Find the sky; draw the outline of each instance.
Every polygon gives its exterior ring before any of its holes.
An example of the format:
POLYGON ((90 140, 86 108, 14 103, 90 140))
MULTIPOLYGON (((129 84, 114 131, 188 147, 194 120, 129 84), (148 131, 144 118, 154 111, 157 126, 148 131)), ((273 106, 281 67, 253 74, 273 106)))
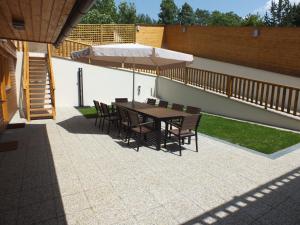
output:
MULTIPOLYGON (((232 11, 243 17, 250 13, 254 13, 258 12, 263 15, 271 4, 271 0, 174 0, 177 6, 180 7, 186 2, 190 4, 194 9, 198 8, 205 9, 210 11, 217 10, 224 12, 232 11)), ((127 0, 127 2, 131 2, 135 3, 138 13, 144 13, 149 15, 156 20, 158 18, 158 14, 160 10, 160 6, 161 0, 127 0)), ((298 2, 299 4, 300 0, 290 0, 290 2, 298 2)), ((116 0, 117 5, 123 0, 116 0)))

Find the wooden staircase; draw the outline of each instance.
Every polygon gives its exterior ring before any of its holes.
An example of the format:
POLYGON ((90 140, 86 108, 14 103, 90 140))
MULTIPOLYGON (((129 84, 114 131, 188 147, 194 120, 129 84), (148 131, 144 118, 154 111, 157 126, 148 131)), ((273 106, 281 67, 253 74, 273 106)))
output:
POLYGON ((51 95, 50 82, 46 57, 29 57, 29 93, 30 103, 29 107, 30 113, 30 119, 36 119, 53 118, 53 111, 51 95))
POLYGON ((26 116, 28 121, 35 119, 54 119, 56 113, 55 106, 55 102, 54 89, 55 91, 53 76, 51 58, 51 48, 52 47, 48 46, 48 53, 44 56, 30 56, 29 53, 24 50, 24 56, 23 62, 24 74, 25 74, 23 78, 24 84, 23 83, 24 88, 26 103, 26 116))

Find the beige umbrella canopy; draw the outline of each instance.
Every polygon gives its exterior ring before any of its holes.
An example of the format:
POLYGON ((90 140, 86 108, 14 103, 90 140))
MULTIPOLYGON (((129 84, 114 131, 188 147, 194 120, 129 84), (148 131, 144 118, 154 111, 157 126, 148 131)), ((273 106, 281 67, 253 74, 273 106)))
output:
POLYGON ((143 65, 151 67, 158 68, 175 64, 183 63, 187 64, 193 61, 193 55, 183 53, 160 48, 153 47, 139 44, 111 44, 108 45, 91 46, 82 50, 76 52, 72 52, 71 58, 78 61, 89 61, 93 64, 97 64, 109 66, 120 66, 123 64, 129 64, 133 65, 133 96, 132 100, 134 101, 135 71, 135 65, 143 65))

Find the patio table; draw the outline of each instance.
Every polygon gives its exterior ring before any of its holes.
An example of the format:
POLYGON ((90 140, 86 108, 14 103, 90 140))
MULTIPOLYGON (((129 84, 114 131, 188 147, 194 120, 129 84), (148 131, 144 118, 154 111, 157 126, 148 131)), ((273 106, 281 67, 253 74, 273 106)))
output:
POLYGON ((174 109, 160 107, 139 102, 129 102, 125 103, 114 103, 115 105, 126 108, 126 109, 134 111, 144 116, 152 118, 154 120, 156 137, 156 149, 160 151, 161 143, 161 122, 184 117, 191 115, 191 114, 185 112, 173 110, 174 109))

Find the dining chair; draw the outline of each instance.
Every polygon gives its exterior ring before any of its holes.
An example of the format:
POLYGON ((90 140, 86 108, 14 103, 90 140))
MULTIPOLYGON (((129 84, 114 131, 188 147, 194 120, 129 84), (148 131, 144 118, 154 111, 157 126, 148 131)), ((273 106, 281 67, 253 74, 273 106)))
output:
POLYGON ((117 114, 113 112, 110 112, 109 107, 107 104, 101 102, 100 104, 102 109, 104 120, 103 118, 102 127, 102 132, 104 129, 104 123, 106 119, 108 122, 108 126, 107 131, 108 135, 110 132, 110 128, 111 124, 119 124, 117 123, 119 119, 119 118, 117 114))
POLYGON ((179 111, 183 111, 184 107, 184 105, 175 103, 173 103, 171 109, 179 111))
POLYGON ((201 112, 201 108, 191 106, 187 106, 186 108, 186 112, 192 114, 199 114, 201 112))
POLYGON ((99 129, 102 121, 103 115, 101 107, 99 103, 99 101, 95 100, 93 100, 94 105, 96 110, 96 115, 97 113, 95 121, 95 126, 97 126, 97 122, 99 118, 99 129))
POLYGON ((166 130, 165 135, 164 142, 164 146, 166 149, 166 144, 168 133, 176 137, 178 140, 180 151, 180 157, 182 154, 182 144, 183 143, 185 138, 188 138, 189 142, 187 143, 190 144, 191 142, 191 137, 195 136, 196 152, 198 152, 198 134, 197 129, 199 125, 201 118, 202 115, 200 114, 192 114, 194 115, 187 116, 182 119, 181 122, 180 126, 179 126, 174 129, 166 130))
POLYGON ((129 129, 130 129, 128 137, 128 146, 130 143, 130 139, 132 135, 132 133, 134 133, 138 135, 137 142, 137 151, 139 151, 139 149, 141 141, 142 136, 146 137, 147 134, 153 131, 153 130, 146 126, 148 124, 152 124, 152 122, 143 122, 145 123, 140 122, 140 119, 138 113, 130 110, 128 110, 129 124, 129 129))
POLYGON ((147 100, 147 104, 151 105, 155 105, 156 103, 156 99, 148 98, 147 100))
POLYGON ((118 105, 117 110, 117 111, 119 115, 120 120, 119 121, 119 137, 121 137, 121 132, 122 130, 126 133, 125 140, 127 140, 129 131, 129 123, 128 112, 126 108, 120 107, 118 105))
POLYGON ((168 106, 168 102, 166 101, 160 100, 158 106, 160 107, 167 108, 168 106))
POLYGON ((128 98, 115 98, 115 103, 127 103, 128 102, 128 98))
MULTIPOLYGON (((173 103, 171 107, 172 110, 181 111, 185 110, 184 109, 184 105, 175 103, 173 103)), ((166 126, 169 126, 170 124, 170 129, 172 129, 172 123, 173 125, 175 124, 179 124, 181 121, 180 117, 179 119, 173 119, 169 121, 164 122, 166 123, 166 126)), ((168 130, 168 127, 165 128, 168 130)))

